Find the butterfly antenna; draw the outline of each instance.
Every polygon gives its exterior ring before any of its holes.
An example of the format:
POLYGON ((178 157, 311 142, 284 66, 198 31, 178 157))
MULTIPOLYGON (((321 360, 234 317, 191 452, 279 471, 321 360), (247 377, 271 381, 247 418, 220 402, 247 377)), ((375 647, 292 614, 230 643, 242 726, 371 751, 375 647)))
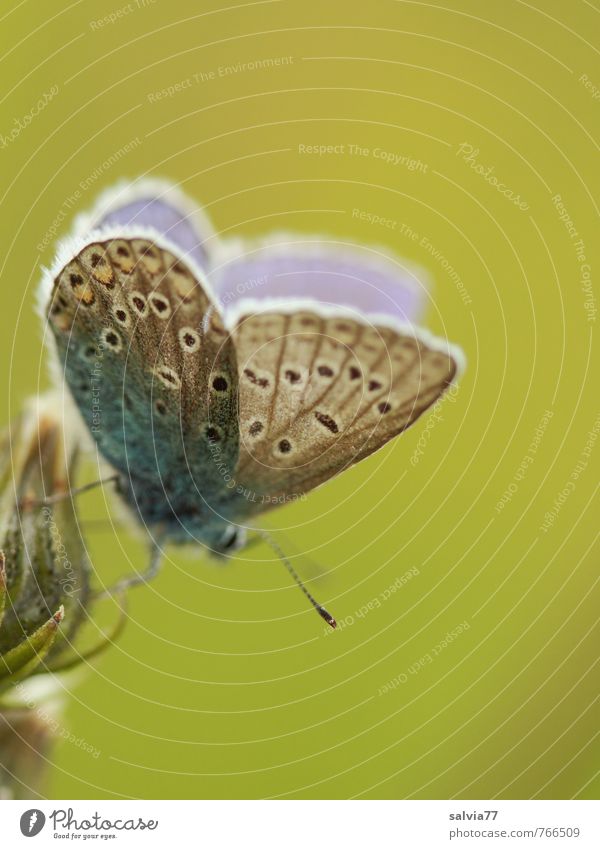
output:
POLYGON ((97 480, 79 487, 61 492, 39 499, 35 499, 24 497, 20 502, 20 507, 27 509, 40 508, 64 501, 74 496, 79 495, 100 486, 117 482, 119 478, 117 473, 106 478, 97 480))
POLYGON ((262 529, 257 529, 258 534, 267 542, 280 559, 293 579, 308 599, 319 615, 334 629, 338 626, 335 619, 323 606, 319 604, 308 590, 294 568, 290 560, 285 554, 275 539, 266 531, 262 529))

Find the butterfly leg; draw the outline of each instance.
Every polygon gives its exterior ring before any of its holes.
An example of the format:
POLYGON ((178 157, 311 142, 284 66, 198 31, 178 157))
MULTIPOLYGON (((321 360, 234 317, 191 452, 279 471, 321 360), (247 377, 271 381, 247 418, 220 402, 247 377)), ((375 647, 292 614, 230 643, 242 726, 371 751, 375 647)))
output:
POLYGON ((118 581, 112 586, 98 592, 95 597, 98 599, 117 595, 135 586, 148 583, 159 573, 163 557, 162 538, 156 539, 153 538, 151 547, 149 563, 147 567, 144 571, 130 575, 118 581))
POLYGON ((119 480, 119 475, 115 474, 106 478, 97 480, 79 487, 54 494, 40 499, 36 499, 25 497, 20 500, 19 505, 22 509, 31 509, 49 506, 93 489, 106 484, 115 483, 119 480))

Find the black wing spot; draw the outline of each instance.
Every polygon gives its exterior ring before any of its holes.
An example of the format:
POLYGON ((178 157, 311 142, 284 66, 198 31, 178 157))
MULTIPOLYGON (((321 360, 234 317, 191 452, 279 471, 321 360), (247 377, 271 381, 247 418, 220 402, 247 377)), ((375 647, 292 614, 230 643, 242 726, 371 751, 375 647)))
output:
POLYGON ((351 366, 349 370, 349 376, 350 380, 355 380, 360 378, 361 376, 361 371, 358 367, 354 366, 351 366))
POLYGON ((184 353, 193 353, 199 350, 200 346, 200 338, 197 332, 190 327, 183 327, 179 329, 179 338, 180 344, 184 353))
POLYGON ((252 436, 257 436, 263 429, 263 423, 257 420, 252 423, 249 428, 249 434, 252 436))
POLYGON ((250 369, 244 369, 244 373, 245 375, 251 383, 262 388, 268 387, 269 383, 268 379, 264 378, 258 377, 255 372, 250 369))
POLYGON ((127 321, 128 317, 126 312, 122 309, 118 309, 114 312, 116 317, 121 323, 125 324, 127 321))
POLYGON ((215 443, 221 441, 221 435, 218 429, 212 426, 208 426, 206 430, 206 435, 210 443, 215 443))
POLYGON ((213 379, 212 385, 215 390, 219 392, 223 392, 227 391, 228 387, 228 383, 226 379, 222 376, 218 376, 213 379))
POLYGON ((120 256, 125 257, 129 257, 129 254, 128 250, 122 245, 117 248, 117 254, 120 256))
POLYGON ((70 282, 73 288, 83 283, 83 277, 79 274, 71 273, 70 276, 70 282))
POLYGON ((166 298, 156 293, 152 293, 149 297, 149 302, 156 315, 166 318, 170 313, 170 303, 166 298))
POLYGON ((373 379, 369 381, 368 386, 369 391, 375 391, 381 388, 382 388, 382 384, 378 381, 373 379))
POLYGON ((181 381, 177 372, 173 369, 166 365, 163 365, 153 370, 155 375, 170 389, 179 389, 181 386, 181 381))
POLYGON ((292 384, 296 384, 301 380, 301 376, 298 372, 291 369, 285 370, 285 376, 288 381, 292 384))
POLYGON ((111 347, 115 349, 119 347, 120 343, 120 338, 116 332, 110 330, 104 334, 104 338, 105 342, 111 347))
POLYGON ((383 402, 378 405, 378 409, 379 411, 382 415, 388 413, 392 408, 390 404, 386 402, 383 402))
POLYGON ((315 411, 315 418, 325 427, 331 432, 335 434, 339 432, 339 428, 337 422, 333 418, 326 414, 319 411, 315 411))
POLYGON ((320 375, 326 377, 332 377, 334 373, 333 369, 327 365, 320 365, 317 370, 320 375))
POLYGON ((155 408, 157 412, 161 415, 165 415, 167 410, 165 403, 160 399, 158 399, 155 404, 155 408))
POLYGON ((281 439, 278 445, 279 451, 284 454, 290 453, 292 447, 291 443, 286 439, 281 439))
POLYGON ((97 266, 105 264, 105 259, 98 253, 96 252, 92 254, 90 261, 93 268, 96 268, 97 266))

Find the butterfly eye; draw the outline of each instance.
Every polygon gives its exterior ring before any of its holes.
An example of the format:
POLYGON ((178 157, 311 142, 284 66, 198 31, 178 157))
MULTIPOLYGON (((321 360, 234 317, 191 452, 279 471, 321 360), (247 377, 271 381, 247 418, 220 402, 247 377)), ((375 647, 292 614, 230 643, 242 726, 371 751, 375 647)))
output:
POLYGON ((240 534, 237 528, 231 526, 226 529, 221 540, 220 547, 223 551, 230 551, 239 547, 240 539, 241 539, 240 534))

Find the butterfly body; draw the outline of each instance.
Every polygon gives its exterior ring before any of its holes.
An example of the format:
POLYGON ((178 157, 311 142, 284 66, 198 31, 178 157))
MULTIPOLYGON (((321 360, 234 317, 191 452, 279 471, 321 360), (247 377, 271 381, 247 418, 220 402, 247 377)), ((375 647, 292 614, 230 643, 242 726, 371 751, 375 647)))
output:
MULTIPOLYGON (((192 254, 153 229, 119 222, 118 216, 102 229, 85 234, 63 250, 47 276, 43 306, 55 340, 59 364, 85 424, 103 457, 119 472, 119 493, 148 528, 175 542, 198 542, 223 555, 244 543, 244 527, 266 510, 292 501, 377 450, 412 424, 454 381, 461 356, 456 349, 390 314, 371 316, 359 310, 300 297, 249 301, 238 297, 232 309, 225 309, 225 297, 218 303, 192 254)), ((279 279, 290 273, 279 251, 270 259, 279 279)), ((248 279, 248 268, 234 262, 227 272, 234 281, 248 279)), ((333 261, 325 254, 322 267, 329 270, 333 261)))

